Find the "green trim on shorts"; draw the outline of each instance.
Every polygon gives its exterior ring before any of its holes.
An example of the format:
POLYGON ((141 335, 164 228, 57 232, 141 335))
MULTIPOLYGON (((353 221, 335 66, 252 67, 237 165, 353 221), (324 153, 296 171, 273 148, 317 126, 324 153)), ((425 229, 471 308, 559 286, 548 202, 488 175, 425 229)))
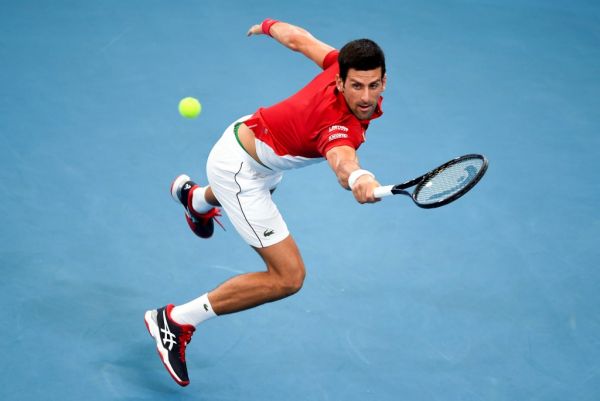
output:
POLYGON ((246 149, 244 147, 239 138, 238 130, 240 125, 243 123, 241 122, 239 122, 234 125, 234 134, 237 141, 241 148, 247 153, 248 153, 246 149))
MULTIPOLYGON (((251 157, 252 157, 249 153, 244 147, 242 143, 239 138, 238 130, 240 125, 244 123, 243 122, 239 122, 234 125, 234 134, 237 141, 241 148, 251 157)), ((261 165, 270 170, 273 170, 261 162, 257 162, 261 165)))

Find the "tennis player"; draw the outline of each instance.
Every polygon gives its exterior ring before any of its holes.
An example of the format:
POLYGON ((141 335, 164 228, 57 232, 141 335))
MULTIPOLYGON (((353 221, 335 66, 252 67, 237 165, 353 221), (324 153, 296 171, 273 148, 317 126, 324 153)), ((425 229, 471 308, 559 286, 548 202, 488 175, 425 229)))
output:
POLYGON ((263 259, 267 270, 235 276, 211 291, 187 303, 177 306, 171 305, 145 312, 145 322, 150 333, 154 338, 162 361, 174 380, 182 386, 189 384, 185 355, 186 348, 197 326, 207 319, 248 309, 292 295, 301 289, 305 276, 305 267, 299 250, 271 196, 282 177, 283 171, 327 160, 342 187, 350 190, 360 204, 377 202, 372 192, 379 184, 372 173, 360 167, 356 151, 364 141, 370 121, 382 115, 381 104, 386 82, 384 53, 376 43, 366 38, 349 42, 339 51, 315 38, 304 29, 281 21, 267 19, 251 27, 247 36, 266 34, 291 50, 299 52, 317 64, 323 71, 296 94, 270 107, 260 108, 253 114, 238 119, 227 128, 210 153, 207 162, 208 186, 199 186, 186 175, 177 176, 170 187, 174 199, 184 207, 187 223, 195 234, 205 239, 212 236, 216 217, 220 216, 219 206, 224 210, 239 234, 263 259))

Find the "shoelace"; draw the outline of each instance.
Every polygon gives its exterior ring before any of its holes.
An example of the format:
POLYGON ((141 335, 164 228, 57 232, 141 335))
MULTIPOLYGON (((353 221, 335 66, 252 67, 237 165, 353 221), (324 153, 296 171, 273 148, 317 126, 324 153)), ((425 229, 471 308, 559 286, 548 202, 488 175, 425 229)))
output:
POLYGON ((186 362, 185 357, 185 352, 187 344, 191 343, 191 338, 193 333, 193 329, 189 331, 183 331, 179 338, 180 347, 179 348, 179 354, 180 360, 184 363, 186 362))
POLYGON ((203 223, 207 223, 210 219, 214 219, 225 232, 226 230, 222 223, 216 218, 218 217, 222 217, 221 212, 218 208, 214 208, 209 211, 198 216, 201 220, 202 219, 203 223))

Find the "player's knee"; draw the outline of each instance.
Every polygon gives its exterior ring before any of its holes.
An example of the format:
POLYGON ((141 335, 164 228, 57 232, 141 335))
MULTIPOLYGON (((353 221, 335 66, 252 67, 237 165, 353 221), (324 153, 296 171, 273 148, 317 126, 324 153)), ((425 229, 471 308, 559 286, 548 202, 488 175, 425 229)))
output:
POLYGON ((305 271, 302 267, 302 271, 298 271, 294 274, 290 276, 286 282, 285 288, 288 295, 296 294, 302 287, 304 282, 305 276, 305 271))
POLYGON ((282 296, 289 296, 294 294, 298 292, 302 287, 304 282, 305 276, 305 269, 303 265, 299 265, 294 267, 293 269, 288 269, 285 274, 281 275, 278 284, 279 290, 282 296))

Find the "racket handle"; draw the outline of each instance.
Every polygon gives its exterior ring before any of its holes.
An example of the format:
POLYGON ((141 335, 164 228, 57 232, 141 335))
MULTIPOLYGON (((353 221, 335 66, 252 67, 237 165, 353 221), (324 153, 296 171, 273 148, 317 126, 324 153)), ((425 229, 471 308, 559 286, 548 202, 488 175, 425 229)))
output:
POLYGON ((392 190, 394 186, 395 185, 389 185, 385 186, 382 186, 375 188, 373 193, 376 198, 381 198, 393 195, 392 190))

